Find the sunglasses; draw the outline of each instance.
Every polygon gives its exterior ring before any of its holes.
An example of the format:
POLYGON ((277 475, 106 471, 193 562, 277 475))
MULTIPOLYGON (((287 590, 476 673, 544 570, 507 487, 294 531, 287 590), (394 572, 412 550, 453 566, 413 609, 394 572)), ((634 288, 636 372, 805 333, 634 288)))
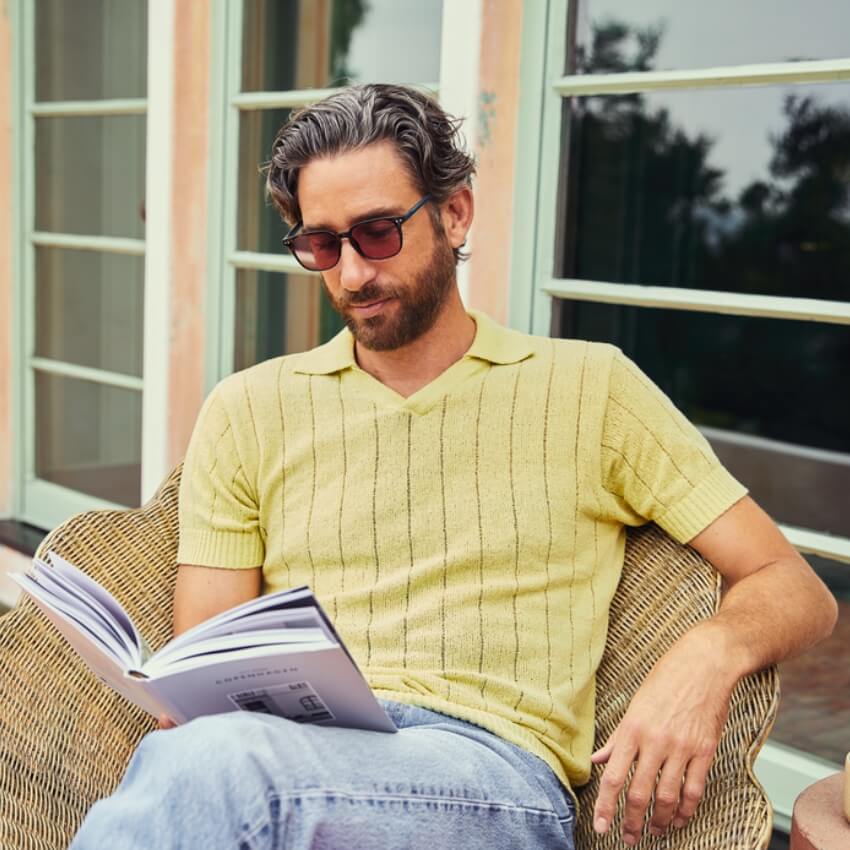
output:
POLYGON ((298 233, 302 225, 299 221, 282 241, 284 246, 290 250, 301 266, 310 271, 327 271, 337 264, 341 255, 342 240, 347 238, 354 249, 363 257, 370 260, 382 260, 395 256, 401 251, 403 243, 402 225, 409 219, 431 198, 427 194, 403 215, 367 219, 353 225, 348 231, 336 233, 328 230, 315 230, 298 233))

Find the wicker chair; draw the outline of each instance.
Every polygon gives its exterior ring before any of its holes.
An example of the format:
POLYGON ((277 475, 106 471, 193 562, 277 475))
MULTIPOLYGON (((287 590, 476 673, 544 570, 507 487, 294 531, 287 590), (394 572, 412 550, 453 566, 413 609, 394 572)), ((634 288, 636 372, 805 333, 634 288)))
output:
MULTIPOLYGON (((152 719, 129 705, 92 675, 30 602, 24 601, 0 619, 0 845, 5 850, 55 850, 66 847, 88 808, 115 787, 139 739, 155 725, 152 719)), ((623 577, 613 604, 608 644, 598 676, 597 742, 605 741, 655 660, 690 626, 714 612, 719 596, 718 576, 695 552, 674 543, 654 526, 630 533, 623 577)), ((125 512, 103 511, 78 515, 52 532, 40 549, 51 548, 87 570, 120 598, 153 646, 159 646, 169 638, 171 605, 176 569, 178 467, 144 508, 125 512)), ((706 795, 691 825, 660 838, 643 837, 641 848, 766 848, 770 836, 772 811, 752 772, 752 763, 771 726, 777 708, 778 678, 773 668, 748 678, 737 687, 729 719, 710 775, 706 795)), ((590 783, 581 790, 577 837, 578 848, 620 848, 619 823, 603 838, 593 834, 590 823, 600 772, 595 769, 590 783)))

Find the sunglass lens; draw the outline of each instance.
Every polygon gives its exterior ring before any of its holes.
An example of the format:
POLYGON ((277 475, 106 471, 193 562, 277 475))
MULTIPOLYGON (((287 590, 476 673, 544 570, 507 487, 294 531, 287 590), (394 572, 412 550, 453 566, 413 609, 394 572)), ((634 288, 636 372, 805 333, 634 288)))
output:
POLYGON ((300 263, 309 269, 321 271, 332 267, 338 261, 340 252, 340 242, 335 234, 328 232, 315 232, 297 236, 292 243, 292 249, 300 263))
POLYGON ((352 228, 351 236, 356 242, 363 254, 370 259, 383 259, 393 256, 401 250, 401 237, 400 230, 393 220, 387 219, 380 219, 361 223, 352 228))

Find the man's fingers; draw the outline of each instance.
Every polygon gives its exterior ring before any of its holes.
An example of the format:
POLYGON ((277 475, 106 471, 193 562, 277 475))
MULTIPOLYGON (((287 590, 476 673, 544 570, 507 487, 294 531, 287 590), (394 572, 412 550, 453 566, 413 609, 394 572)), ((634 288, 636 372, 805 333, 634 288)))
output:
POLYGON ((605 744, 591 755, 591 760, 593 764, 603 764, 607 762, 613 750, 616 738, 616 729, 609 737, 605 744))
POLYGON ((170 729, 175 728, 177 725, 171 718, 163 714, 158 717, 158 725, 160 730, 170 729))
MULTIPOLYGON (((599 792, 594 809, 593 827, 597 833, 603 833, 607 831, 613 821, 617 808, 618 798, 624 786, 630 768, 636 756, 636 751, 633 745, 621 742, 621 746, 606 756, 608 762, 604 770, 600 784, 599 792)), ((604 752, 608 747, 608 743, 604 749, 598 752, 604 752)))
POLYGON ((679 805, 673 820, 673 826, 679 828, 684 827, 695 812, 704 792, 707 774, 713 757, 713 752, 708 755, 701 754, 692 759, 688 765, 684 784, 681 792, 679 805))
POLYGON ((623 841, 631 847, 639 841, 643 830, 645 815, 652 798, 663 756, 658 752, 648 751, 639 755, 635 770, 626 792, 626 799, 622 827, 623 841))
POLYGON ((657 836, 662 834, 667 829, 678 810, 686 767, 684 759, 671 757, 665 762, 656 786, 652 816, 649 825, 650 833, 657 836))

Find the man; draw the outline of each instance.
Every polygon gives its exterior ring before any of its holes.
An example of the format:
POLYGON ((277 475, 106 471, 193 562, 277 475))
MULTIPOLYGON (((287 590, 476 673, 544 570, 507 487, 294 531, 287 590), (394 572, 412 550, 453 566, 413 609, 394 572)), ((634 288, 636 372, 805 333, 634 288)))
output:
POLYGON ((593 819, 598 832, 609 829, 630 768, 623 831, 627 845, 637 843, 653 792, 652 834, 685 824, 696 810, 737 679, 811 645, 831 631, 837 609, 828 591, 741 486, 723 469, 702 437, 631 362, 611 346, 534 338, 504 329, 462 307, 454 270, 473 217, 472 160, 458 147, 457 126, 430 98, 404 87, 365 86, 348 89, 294 115, 277 137, 268 170, 269 194, 292 228, 285 242, 303 266, 321 272, 325 290, 349 329, 314 351, 271 360, 222 381, 203 407, 187 457, 181 487, 179 574, 175 597, 176 633, 264 591, 308 583, 325 605, 368 680, 402 730, 396 735, 304 726, 250 713, 203 719, 146 737, 116 795, 94 807, 73 846, 334 847, 572 847, 572 787, 587 780, 591 760, 607 764, 593 819), (593 755, 593 675, 604 647, 608 607, 622 568, 625 527, 652 520, 711 560, 729 587, 717 616, 693 629, 663 657, 636 695, 614 736, 593 755))

